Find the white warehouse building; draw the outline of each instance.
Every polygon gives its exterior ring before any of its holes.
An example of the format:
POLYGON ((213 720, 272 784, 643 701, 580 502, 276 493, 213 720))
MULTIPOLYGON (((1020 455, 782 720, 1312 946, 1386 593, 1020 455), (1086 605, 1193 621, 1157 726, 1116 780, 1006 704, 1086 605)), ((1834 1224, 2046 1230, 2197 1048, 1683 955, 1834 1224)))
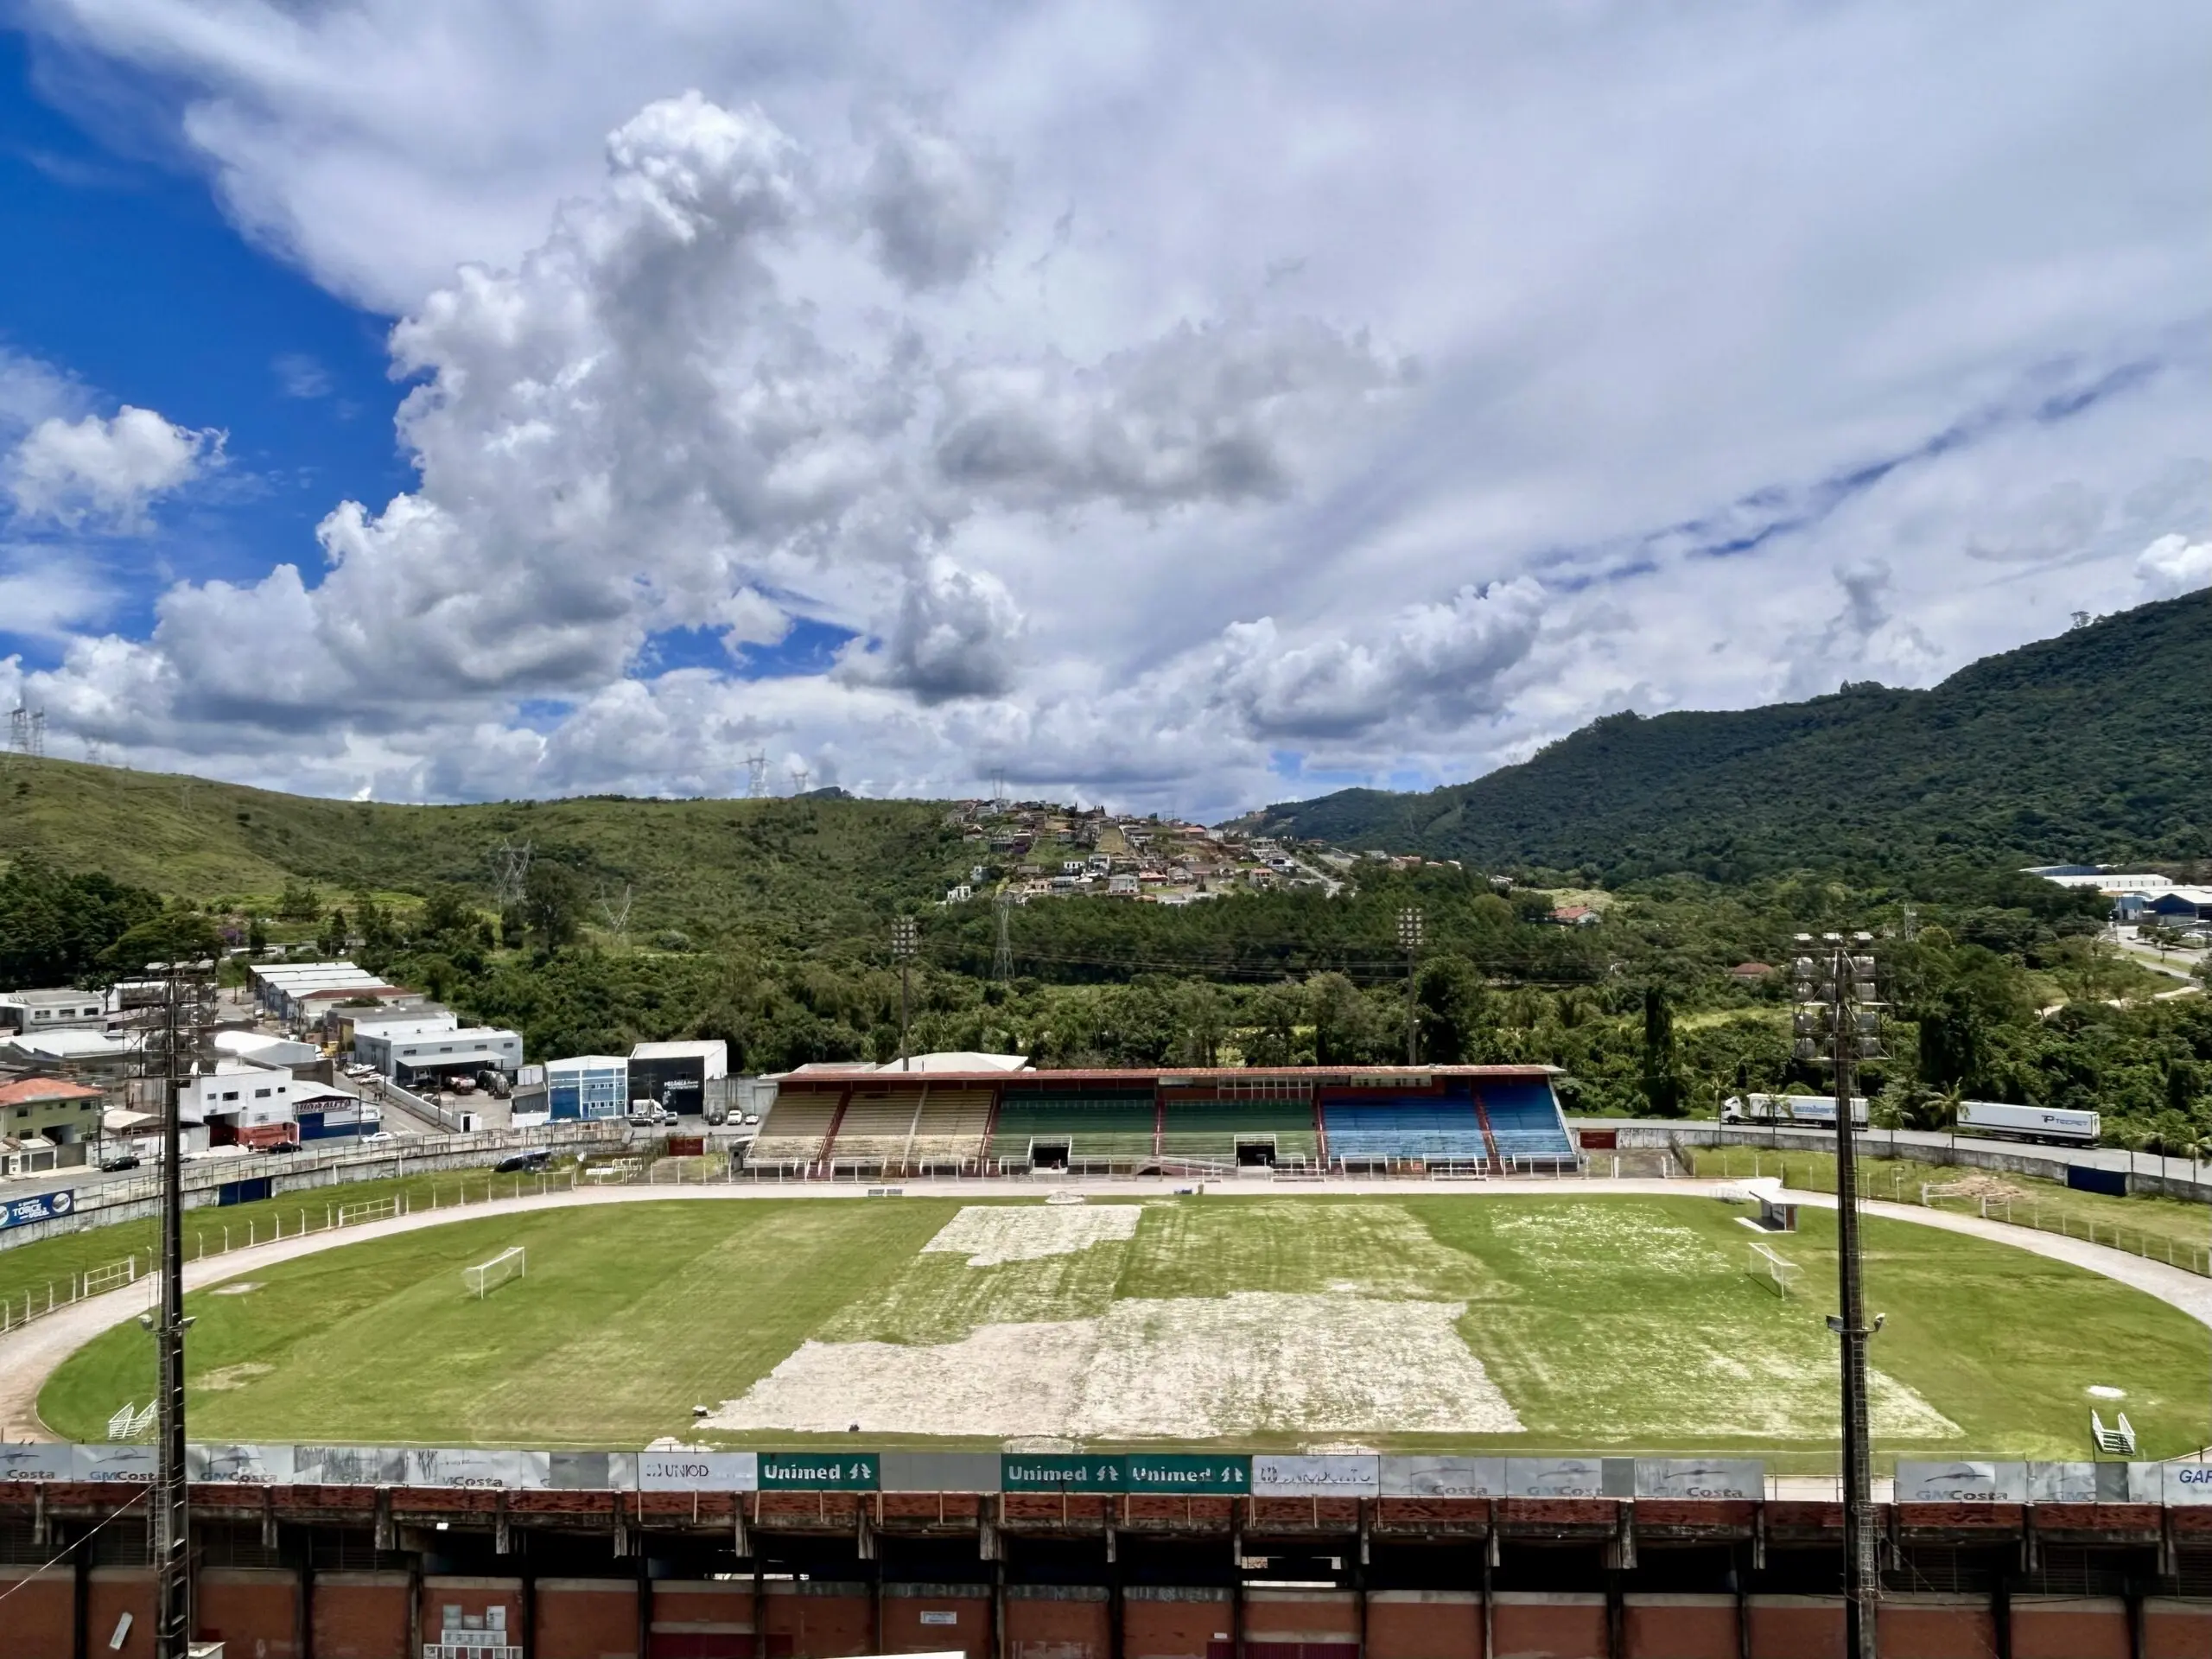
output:
POLYGON ((492 1071, 512 1076, 523 1064, 523 1040, 518 1033, 501 1028, 462 1027, 450 1014, 431 1020, 357 1024, 354 1032, 355 1062, 371 1067, 405 1088, 420 1080, 448 1073, 492 1071))

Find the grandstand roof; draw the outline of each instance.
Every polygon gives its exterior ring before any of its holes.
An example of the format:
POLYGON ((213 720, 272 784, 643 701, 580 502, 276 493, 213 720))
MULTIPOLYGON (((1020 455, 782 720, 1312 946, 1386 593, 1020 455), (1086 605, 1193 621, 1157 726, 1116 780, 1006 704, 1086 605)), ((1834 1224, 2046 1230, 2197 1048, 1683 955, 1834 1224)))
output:
MULTIPOLYGON (((1533 1065, 1517 1065, 1200 1067, 1102 1068, 948 1071, 931 1069, 918 1072, 931 1082, 1018 1082, 1026 1086, 1039 1084, 1147 1084, 1173 1086, 1185 1082, 1280 1078, 1321 1083, 1350 1077, 1421 1079, 1440 1077, 1537 1079, 1562 1074, 1563 1067, 1533 1065)), ((810 1065, 777 1077, 779 1083, 842 1086, 861 1077, 874 1077, 899 1069, 894 1060, 880 1066, 831 1063, 810 1065)), ((967 1057, 931 1056, 931 1060, 967 1057)))

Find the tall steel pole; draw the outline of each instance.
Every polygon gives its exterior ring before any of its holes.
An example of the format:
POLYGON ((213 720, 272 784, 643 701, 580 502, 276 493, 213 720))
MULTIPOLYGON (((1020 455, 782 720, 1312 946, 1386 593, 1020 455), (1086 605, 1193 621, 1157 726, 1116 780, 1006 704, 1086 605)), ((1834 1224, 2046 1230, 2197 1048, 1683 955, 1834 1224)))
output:
POLYGON ((1841 1414, 1846 1571, 1847 1653, 1853 1659, 1878 1659, 1879 1580, 1877 1528, 1872 1504, 1866 1353, 1872 1330, 1866 1318, 1856 1171, 1856 1128, 1853 1114, 1856 1062, 1879 1056, 1874 964, 1872 955, 1854 954, 1838 935, 1826 938, 1825 964, 1802 955, 1797 964, 1803 1014, 1823 1003, 1817 1020, 1801 1022, 1800 1053, 1816 1048, 1815 1023, 1827 1025, 1832 1041, 1837 1143, 1839 1313, 1828 1321, 1841 1344, 1841 1414), (1808 968, 1826 976, 1816 992, 1808 968))
POLYGON ((1408 1067, 1418 1065, 1417 986, 1416 978, 1418 955, 1423 935, 1423 913, 1419 908, 1409 906, 1401 910, 1398 920, 1399 940, 1407 959, 1406 1022, 1407 1062, 1408 1067))
POLYGON ((200 964, 172 962, 162 966, 165 978, 162 1031, 165 1051, 161 1197, 161 1281, 159 1308, 154 1331, 157 1359, 157 1464, 153 1492, 153 1549, 156 1581, 155 1649, 156 1659, 188 1659, 192 1633, 189 1529, 187 1477, 184 1338, 189 1322, 183 1313, 181 1159, 181 1110, 185 1083, 198 1041, 200 964))
POLYGON ((916 946, 917 924, 912 916, 894 918, 893 934, 893 949, 899 963, 900 981, 900 1023, 899 1052, 900 1071, 909 1070, 909 1046, 908 1032, 910 1007, 909 965, 916 946))

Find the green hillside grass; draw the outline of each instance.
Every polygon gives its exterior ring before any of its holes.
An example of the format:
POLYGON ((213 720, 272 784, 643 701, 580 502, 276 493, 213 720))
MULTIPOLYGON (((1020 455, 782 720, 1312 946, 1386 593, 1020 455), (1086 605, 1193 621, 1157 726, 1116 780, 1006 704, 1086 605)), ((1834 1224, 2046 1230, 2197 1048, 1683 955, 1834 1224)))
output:
POLYGON ((670 801, 607 798, 431 807, 315 799, 198 779, 57 760, 16 759, 0 779, 0 861, 30 852, 67 871, 96 871, 162 893, 199 899, 247 898, 270 907, 289 879, 306 879, 338 900, 357 889, 419 894, 446 882, 488 896, 501 843, 531 842, 535 856, 569 866, 594 897, 633 893, 632 933, 672 925, 798 947, 867 931, 902 900, 935 899, 965 861, 936 803, 825 798, 670 801))
POLYGON ((1676 870, 1733 881, 1777 870, 1833 867, 1887 874, 1938 865, 2207 859, 2212 850, 2212 590, 2138 608, 1970 665, 1927 692, 1856 685, 1828 696, 1734 712, 1611 715, 1548 747, 1527 762, 1421 795, 1357 790, 1269 807, 1256 821, 1270 830, 1343 843, 1462 858, 1484 867, 1587 870, 1612 881, 1676 870))

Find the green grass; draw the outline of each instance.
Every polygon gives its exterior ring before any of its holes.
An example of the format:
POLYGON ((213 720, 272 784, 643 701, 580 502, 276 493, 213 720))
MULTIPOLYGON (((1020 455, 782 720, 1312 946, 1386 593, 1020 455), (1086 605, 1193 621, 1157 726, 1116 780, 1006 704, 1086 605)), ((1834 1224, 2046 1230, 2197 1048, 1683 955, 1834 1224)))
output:
MULTIPOLYGON (((261 1273, 247 1294, 194 1294, 190 1406, 195 1437, 273 1441, 632 1446, 690 1427, 690 1407, 738 1396, 806 1340, 948 1343, 988 1322, 1096 1318, 1115 1299, 1170 1299, 1255 1291, 1465 1303, 1459 1329, 1525 1424, 1522 1435, 1380 1437, 1382 1444, 1531 1451, 1734 1450, 1766 1456, 1779 1467, 1822 1467, 1832 1459, 1834 1343, 1821 1324, 1834 1286, 1833 1217, 1815 1212, 1779 1249, 1802 1267, 1802 1294, 1784 1301, 1746 1276, 1742 1212, 1703 1198, 1446 1197, 1148 1200, 1135 1236, 1070 1255, 981 1268, 920 1248, 960 1207, 950 1199, 863 1203, 763 1199, 614 1205, 467 1222, 307 1258, 261 1273), (529 1250, 528 1277, 479 1303, 464 1294, 461 1270, 513 1243, 529 1250)), ((1881 1454, 2085 1456, 2088 1386, 2120 1387, 2148 1456, 2176 1455, 2202 1439, 2209 1332, 2175 1309, 2102 1278, 1985 1241, 1878 1220, 1867 1228, 1869 1307, 1889 1317, 1874 1348, 1881 1454)), ((143 1333, 129 1325, 97 1339, 60 1368, 41 1397, 41 1415, 58 1433, 94 1439, 118 1405, 148 1395, 152 1357, 143 1333)), ((797 1444, 806 1436, 758 1433, 732 1443, 797 1444)), ((1298 1437, 1250 1435, 1255 1447, 1298 1437)))
MULTIPOLYGON (((517 1177, 467 1171, 356 1182, 233 1206, 207 1206, 187 1211, 181 1227, 188 1261, 221 1255, 227 1243, 238 1249, 283 1234, 324 1230, 332 1208, 402 1196, 410 1208, 434 1208, 482 1200, 487 1193, 505 1198, 516 1189, 517 1177)), ((149 1219, 101 1226, 0 1251, 0 1300, 20 1313, 27 1296, 41 1310, 50 1293, 55 1301, 67 1301, 73 1275, 122 1263, 134 1255, 142 1274, 158 1243, 155 1223, 149 1219)), ((519 1190, 537 1191, 537 1177, 524 1177, 519 1190)))
MULTIPOLYGON (((2120 1198, 2073 1190, 2056 1181, 1961 1165, 1943 1165, 1908 1159, 1861 1158, 1860 1189, 1864 1198, 1917 1205, 1923 1184, 1952 1184, 1972 1177, 2001 1181, 2024 1194, 2008 1205, 1993 1202, 1988 1215, 2018 1225, 2091 1240, 2201 1273, 2212 1264, 2212 1209, 2202 1204, 2144 1194, 2120 1198)), ((1701 1177, 1741 1178, 1756 1174, 1782 1175, 1793 1187, 1826 1192, 1835 1191, 1835 1157, 1833 1154, 1773 1152, 1743 1145, 1696 1149, 1695 1173, 1701 1177)), ((1980 1203, 1963 1198, 1937 1199, 1936 1206, 1957 1212, 1980 1213, 1980 1203)))

